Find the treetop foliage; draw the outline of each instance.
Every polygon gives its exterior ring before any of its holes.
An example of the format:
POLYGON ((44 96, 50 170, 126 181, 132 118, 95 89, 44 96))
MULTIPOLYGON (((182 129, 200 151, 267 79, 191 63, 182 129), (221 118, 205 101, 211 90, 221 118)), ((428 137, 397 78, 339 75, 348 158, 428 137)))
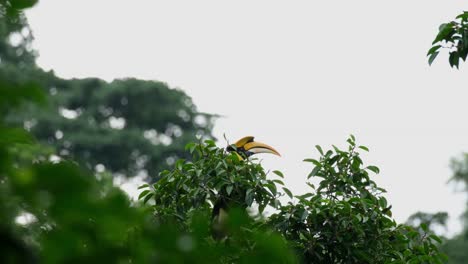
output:
MULTIPOLYGON (((427 229, 421 233, 409 226, 398 224, 391 218, 391 207, 383 196, 385 190, 377 186, 369 173, 379 173, 377 166, 365 166, 357 149, 368 151, 366 147, 356 145, 353 135, 348 140, 348 147, 345 151, 334 146, 332 150, 323 151, 321 147, 316 146, 321 155, 320 159, 305 159, 315 166, 307 178, 319 178, 319 183, 317 187, 308 182, 311 191, 301 195, 294 195, 284 185, 280 179, 284 175, 278 171, 268 174, 263 169, 255 160, 239 161, 237 156, 216 147, 212 141, 208 141, 204 144, 190 144, 186 147, 193 155, 191 161, 179 160, 172 170, 161 172, 161 180, 152 185, 143 185, 140 199, 151 204, 156 221, 160 223, 177 222, 180 230, 190 230, 192 215, 202 212, 207 216, 219 200, 229 201, 232 207, 253 213, 251 220, 254 224, 248 228, 249 232, 273 232, 281 235, 282 240, 292 248, 301 262, 311 263, 442 263, 445 258, 438 250, 437 245, 441 240, 427 229), (288 195, 292 199, 283 206, 278 198, 283 195, 288 195), (263 214, 264 208, 269 205, 275 211, 270 215, 263 214)), ((226 226, 227 237, 226 244, 240 244, 255 251, 255 244, 244 237, 239 241, 238 234, 226 226)), ((229 255, 224 260, 235 261, 243 255, 229 255)))
POLYGON ((428 59, 429 64, 431 65, 442 49, 448 50, 449 56, 449 63, 451 67, 459 68, 460 59, 465 61, 468 55, 468 12, 466 11, 461 14, 457 16, 455 20, 440 25, 438 34, 432 43, 432 46, 427 53, 428 59))

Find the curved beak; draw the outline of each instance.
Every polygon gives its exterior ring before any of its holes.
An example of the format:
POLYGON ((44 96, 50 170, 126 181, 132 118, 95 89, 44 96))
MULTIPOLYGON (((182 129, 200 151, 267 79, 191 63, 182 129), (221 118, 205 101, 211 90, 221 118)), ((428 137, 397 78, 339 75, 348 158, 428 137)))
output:
POLYGON ((250 152, 254 154, 263 153, 268 153, 273 154, 279 156, 281 156, 279 152, 277 151, 272 147, 266 144, 259 142, 252 141, 245 144, 244 147, 245 150, 250 152))

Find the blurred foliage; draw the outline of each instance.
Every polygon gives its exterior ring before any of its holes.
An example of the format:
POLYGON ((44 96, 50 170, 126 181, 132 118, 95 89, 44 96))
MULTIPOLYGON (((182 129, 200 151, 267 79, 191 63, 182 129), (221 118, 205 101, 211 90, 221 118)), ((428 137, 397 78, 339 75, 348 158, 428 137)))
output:
MULTIPOLYGON (((442 246, 442 250, 447 254, 451 263, 460 264, 468 262, 468 202, 467 200, 467 206, 465 212, 462 216, 462 220, 464 221, 464 228, 461 234, 459 234, 454 237, 450 239, 446 240, 442 246)), ((450 165, 453 174, 450 180, 452 182, 458 183, 462 185, 464 192, 468 192, 468 154, 464 152, 464 154, 457 158, 453 158, 450 165)))
POLYGON ((468 192, 468 153, 463 153, 460 157, 456 158, 453 158, 450 163, 450 167, 452 171, 453 174, 451 179, 449 180, 455 182, 460 183, 464 186, 464 190, 468 192))
POLYGON ((42 105, 26 104, 10 113, 5 120, 10 125, 23 127, 34 135, 40 142, 55 148, 55 154, 63 159, 73 159, 91 169, 105 170, 131 177, 141 173, 152 175, 174 163, 179 158, 187 157, 183 146, 200 138, 212 139, 211 131, 215 116, 199 112, 189 96, 180 90, 171 88, 163 82, 138 80, 131 78, 113 81, 109 83, 97 78, 75 79, 67 80, 57 77, 52 71, 46 72, 36 66, 35 61, 36 54, 32 48, 32 34, 25 17, 18 7, 31 6, 35 1, 22 0, 17 3, 13 1, 2 1, 0 8, 0 75, 2 94, 8 94, 8 97, 0 97, 0 114, 7 115, 12 106, 17 104, 20 96, 27 96, 32 100, 37 101, 46 94, 48 98, 46 107, 42 98, 42 105), (24 89, 29 92, 21 94, 24 89))
POLYGON ((442 49, 448 50, 449 56, 449 63, 451 67, 459 67, 460 59, 465 61, 468 55, 468 12, 466 11, 461 14, 457 16, 455 20, 450 22, 446 23, 440 25, 438 34, 432 43, 432 46, 429 50, 427 54, 429 63, 431 65, 442 49))
POLYGON ((460 234, 444 242, 441 248, 442 251, 446 254, 447 254, 449 261, 449 263, 454 264, 463 264, 467 263, 468 257, 468 250, 467 252, 468 244, 468 238, 466 234, 467 233, 463 234, 460 234))
POLYGON ((422 226, 426 226, 426 228, 432 231, 436 229, 445 228, 447 223, 448 215, 446 212, 440 212, 432 214, 430 213, 421 212, 417 212, 410 216, 407 221, 407 224, 411 226, 417 227, 422 226))
POLYGON ((187 157, 183 147, 189 142, 195 141, 199 138, 212 138, 211 132, 213 116, 198 112, 190 97, 180 90, 170 88, 161 82, 132 79, 115 80, 109 83, 96 78, 63 80, 50 73, 43 73, 38 76, 50 97, 48 108, 42 109, 29 105, 13 115, 9 116, 8 121, 14 124, 24 126, 43 143, 53 146, 61 158, 75 160, 91 169, 100 167, 114 173, 118 173, 128 176, 134 176, 141 172, 152 175, 174 163, 179 158, 187 157))
POLYGON ((7 68, 16 68, 23 69, 28 66, 33 64, 35 59, 35 54, 32 49, 31 42, 33 38, 32 34, 21 8, 32 6, 35 1, 27 0, 20 1, 0 0, 0 67, 4 70, 7 68))
MULTIPOLYGON (((441 251, 445 253, 448 257, 448 263, 461 264, 465 264, 468 259, 468 235, 468 202, 466 212, 462 215, 462 219, 464 222, 464 228, 460 234, 458 234, 451 238, 443 238, 443 243, 441 246, 441 251)), ((441 212, 433 214, 429 213, 419 212, 414 214, 408 219, 407 223, 412 226, 425 225, 430 232, 435 233, 435 230, 446 230, 446 222, 449 214, 441 212)), ((450 165, 453 173, 450 182, 461 184, 464 192, 468 192, 468 154, 465 153, 459 157, 452 159, 450 165)))

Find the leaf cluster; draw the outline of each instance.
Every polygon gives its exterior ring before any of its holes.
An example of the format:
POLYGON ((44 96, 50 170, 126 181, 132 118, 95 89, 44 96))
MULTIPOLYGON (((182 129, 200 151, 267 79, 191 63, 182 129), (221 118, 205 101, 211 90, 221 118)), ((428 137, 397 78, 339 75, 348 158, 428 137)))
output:
POLYGON ((432 46, 427 53, 428 59, 430 66, 438 55, 441 49, 446 49, 449 53, 449 63, 451 67, 459 68, 460 59, 465 61, 468 55, 468 12, 466 11, 456 17, 456 20, 446 23, 440 25, 438 34, 432 43, 432 46))
MULTIPOLYGON (((186 148, 192 155, 191 161, 187 161, 182 159, 178 160, 172 170, 166 170, 160 173, 160 180, 150 186, 145 184, 141 187, 145 189, 141 192, 140 197, 145 203, 151 200, 154 202, 153 207, 157 216, 170 216, 182 222, 186 221, 187 215, 194 211, 205 210, 210 211, 214 204, 221 201, 230 207, 243 208, 249 208, 255 203, 258 207, 259 214, 263 212, 268 205, 276 209, 280 203, 278 199, 282 194, 277 188, 285 184, 279 179, 268 179, 266 174, 261 165, 251 160, 241 160, 233 153, 226 153, 222 148, 217 148, 213 140, 206 140, 204 144, 189 143, 186 148)), ((279 171, 275 175, 282 175, 279 171)))
POLYGON ((383 194, 385 190, 377 186, 375 182, 370 179, 370 173, 380 173, 377 166, 364 166, 358 149, 368 151, 368 147, 356 145, 354 135, 348 139, 348 150, 341 150, 335 146, 330 150, 324 152, 320 146, 316 147, 321 155, 320 159, 304 159, 315 166, 307 178, 319 178, 318 188, 309 182, 311 192, 296 196, 298 203, 291 203, 281 208, 279 212, 270 217, 269 223, 289 241, 306 263, 423 263, 439 263, 443 261, 443 257, 431 240, 426 240, 424 249, 415 247, 411 241, 420 239, 412 236, 410 227, 397 224, 391 217, 391 208, 383 194))
MULTIPOLYGON (((348 146, 347 150, 342 150, 335 146, 330 150, 325 151, 319 146, 315 146, 320 154, 320 159, 304 159, 314 166, 307 179, 318 180, 317 188, 312 182, 307 182, 312 191, 301 195, 294 195, 285 186, 284 193, 295 199, 282 206, 278 201, 279 195, 276 184, 283 185, 281 181, 268 179, 261 166, 251 160, 239 160, 236 155, 227 153, 222 149, 216 147, 212 141, 208 141, 204 144, 189 144, 186 149, 193 154, 192 161, 178 161, 172 170, 163 172, 159 181, 152 185, 144 185, 140 198, 146 202, 153 201, 152 208, 158 222, 178 220, 181 229, 190 231, 188 224, 194 213, 202 211, 209 215, 215 203, 221 199, 228 200, 239 208, 247 208, 257 203, 261 214, 266 204, 276 209, 272 215, 252 218, 248 229, 257 232, 271 232, 279 234, 296 253, 297 258, 303 263, 443 263, 446 257, 439 252, 437 244, 441 242, 440 238, 424 229, 420 232, 412 227, 398 224, 392 219, 391 206, 383 195, 386 191, 379 187, 371 178, 372 173, 379 173, 378 166, 365 166, 358 150, 368 151, 368 147, 356 145, 354 135, 347 140, 348 146)), ((237 240, 235 235, 243 232, 230 232, 230 243, 242 241, 241 245, 248 248, 252 243, 247 236, 237 240)), ((232 260, 238 258, 245 253, 235 252, 240 255, 230 255, 232 260)), ((284 177, 280 171, 274 171, 275 176, 284 177)))

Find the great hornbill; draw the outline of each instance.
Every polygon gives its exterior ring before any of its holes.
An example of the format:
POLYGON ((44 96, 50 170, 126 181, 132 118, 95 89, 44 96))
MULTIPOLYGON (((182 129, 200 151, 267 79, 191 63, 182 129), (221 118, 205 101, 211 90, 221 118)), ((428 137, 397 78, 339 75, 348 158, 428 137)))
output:
MULTIPOLYGON (((238 156, 240 160, 244 160, 255 154, 264 153, 268 153, 280 156, 279 152, 272 147, 266 144, 259 142, 254 141, 254 136, 248 136, 242 138, 235 143, 226 147, 227 152, 234 152, 238 156)), ((225 227, 227 215, 228 210, 235 201, 228 201, 230 197, 223 196, 218 199, 214 205, 212 213, 212 233, 214 238, 218 240, 222 239, 226 236, 225 227)))

